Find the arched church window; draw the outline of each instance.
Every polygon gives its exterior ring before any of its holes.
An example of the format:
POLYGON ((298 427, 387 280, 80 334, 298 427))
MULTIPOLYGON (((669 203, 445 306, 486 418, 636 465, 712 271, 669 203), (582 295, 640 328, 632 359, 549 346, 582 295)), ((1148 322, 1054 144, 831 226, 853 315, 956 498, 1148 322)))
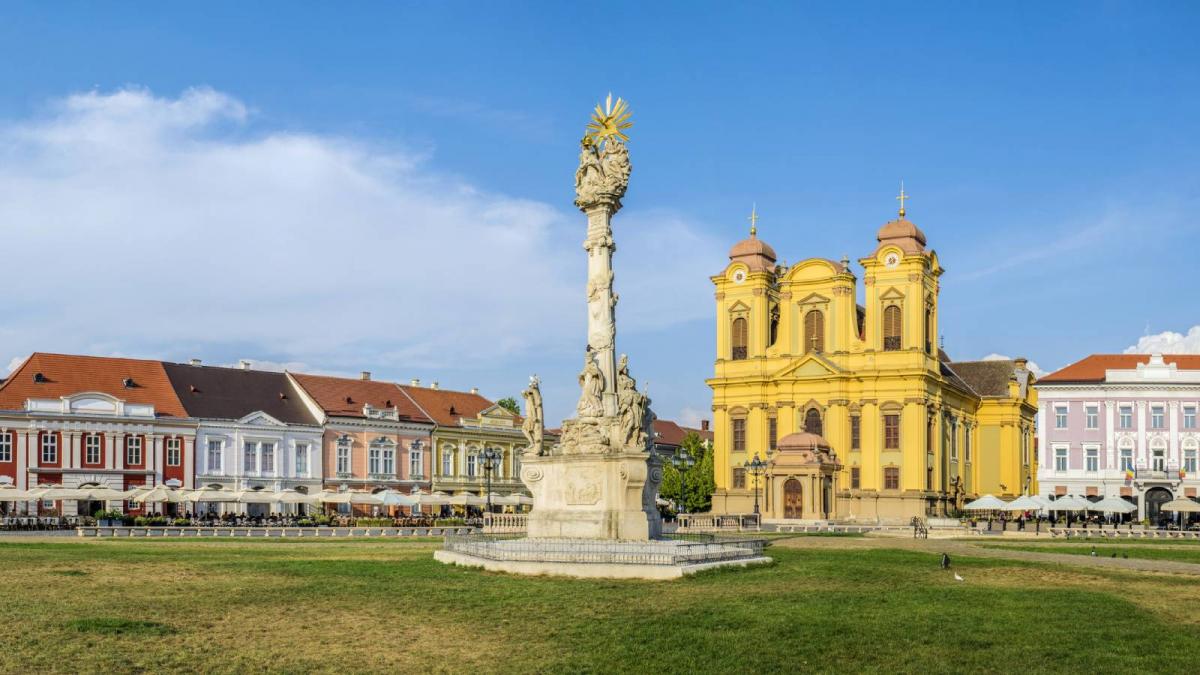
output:
POLYGON ((809 352, 820 353, 824 351, 824 327, 823 312, 814 309, 809 311, 805 314, 804 325, 804 348, 805 352, 809 352))
POLYGON ((769 339, 769 345, 772 346, 776 343, 778 336, 778 330, 780 318, 780 311, 778 305, 776 305, 771 308, 770 316, 769 339))
POLYGON ((732 325, 732 349, 731 358, 735 360, 747 359, 748 331, 748 327, 746 319, 742 317, 738 317, 733 320, 732 325))
POLYGON ((927 354, 933 354, 933 342, 934 338, 933 317, 933 313, 932 306, 928 304, 925 306, 924 319, 924 327, 925 349, 927 354))
POLYGON ((820 412, 815 408, 811 408, 806 411, 804 423, 804 428, 806 432, 818 435, 823 435, 823 427, 820 412))
POLYGON ((896 305, 890 305, 884 308, 883 317, 883 347, 885 351, 897 351, 901 349, 902 345, 902 315, 901 308, 896 305))

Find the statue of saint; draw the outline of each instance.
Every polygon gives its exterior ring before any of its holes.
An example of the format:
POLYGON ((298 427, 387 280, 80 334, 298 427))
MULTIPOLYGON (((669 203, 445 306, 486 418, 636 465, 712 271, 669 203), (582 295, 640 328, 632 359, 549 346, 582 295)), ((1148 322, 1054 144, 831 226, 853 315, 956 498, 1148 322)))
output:
POLYGON ((540 390, 540 379, 535 375, 530 378, 530 384, 522 393, 525 403, 525 418, 522 425, 522 431, 528 443, 525 452, 531 452, 537 455, 543 455, 544 422, 542 396, 540 390))
POLYGON ((600 155, 596 146, 589 137, 585 137, 581 144, 580 159, 575 178, 575 185, 577 197, 576 204, 580 206, 594 200, 598 191, 604 186, 605 180, 600 155))
POLYGON ((582 390, 577 407, 577 411, 580 417, 603 417, 603 404, 602 395, 604 387, 603 373, 595 362, 590 347, 585 354, 585 362, 583 370, 578 377, 582 390))
POLYGON ((629 372, 627 355, 622 355, 619 361, 617 376, 618 390, 618 403, 620 418, 621 442, 627 447, 634 447, 639 446, 639 439, 643 438, 646 400, 644 396, 636 390, 636 382, 629 372))

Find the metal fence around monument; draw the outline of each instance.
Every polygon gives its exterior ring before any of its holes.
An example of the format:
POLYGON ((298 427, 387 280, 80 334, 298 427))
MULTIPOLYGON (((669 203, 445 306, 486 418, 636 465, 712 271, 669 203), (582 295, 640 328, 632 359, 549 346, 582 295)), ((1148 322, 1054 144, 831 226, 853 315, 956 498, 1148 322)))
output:
POLYGON ((530 539, 518 534, 446 534, 444 550, 496 561, 652 565, 673 566, 761 558, 768 541, 761 539, 720 537, 709 534, 690 534, 669 536, 663 539, 637 542, 573 539, 530 539))

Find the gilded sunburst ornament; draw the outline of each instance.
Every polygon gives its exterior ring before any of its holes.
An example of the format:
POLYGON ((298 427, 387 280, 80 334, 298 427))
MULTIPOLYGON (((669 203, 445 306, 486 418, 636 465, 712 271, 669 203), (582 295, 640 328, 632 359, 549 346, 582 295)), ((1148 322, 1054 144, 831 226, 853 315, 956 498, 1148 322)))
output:
POLYGON ((597 145, 606 139, 614 138, 622 142, 628 141, 628 137, 625 131, 634 125, 630 120, 631 112, 624 100, 618 97, 615 103, 610 92, 603 106, 597 104, 588 125, 585 138, 588 143, 597 145))

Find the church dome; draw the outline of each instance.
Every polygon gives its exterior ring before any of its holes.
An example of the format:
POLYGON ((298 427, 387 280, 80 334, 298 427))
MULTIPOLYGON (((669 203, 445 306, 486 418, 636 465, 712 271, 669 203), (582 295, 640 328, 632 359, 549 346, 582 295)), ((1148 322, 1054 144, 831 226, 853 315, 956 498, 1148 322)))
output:
POLYGON ((777 258, 774 249, 764 241, 757 239, 756 234, 752 232, 750 237, 737 243, 730 249, 729 256, 731 262, 741 262, 747 265, 752 272, 769 271, 773 269, 777 258))
POLYGON ((791 450, 799 450, 828 449, 832 446, 823 437, 817 434, 809 432, 799 432, 787 435, 778 441, 777 446, 780 451, 791 450))
POLYGON ((877 235, 880 247, 893 243, 907 253, 919 253, 924 252, 926 238, 923 232, 912 222, 902 216, 884 224, 880 229, 877 235))

